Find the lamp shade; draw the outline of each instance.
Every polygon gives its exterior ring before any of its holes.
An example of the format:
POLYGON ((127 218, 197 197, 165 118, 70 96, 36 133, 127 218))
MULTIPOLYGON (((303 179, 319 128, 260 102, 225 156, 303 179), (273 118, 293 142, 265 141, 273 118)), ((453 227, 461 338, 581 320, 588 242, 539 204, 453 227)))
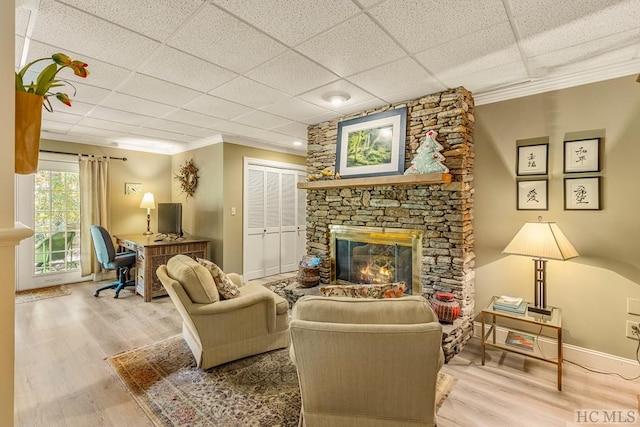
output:
POLYGON ((154 197, 153 193, 149 192, 146 192, 143 196, 140 206, 140 208, 153 209, 155 209, 155 204, 154 197))
POLYGON ((526 222, 503 251, 503 253, 520 255, 546 259, 565 260, 577 257, 579 254, 559 228, 555 222, 526 222))

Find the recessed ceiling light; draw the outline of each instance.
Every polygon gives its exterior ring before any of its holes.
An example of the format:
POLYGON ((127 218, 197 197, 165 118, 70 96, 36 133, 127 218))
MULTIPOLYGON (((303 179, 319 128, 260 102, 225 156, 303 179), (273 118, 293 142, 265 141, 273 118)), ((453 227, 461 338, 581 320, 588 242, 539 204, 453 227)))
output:
POLYGON ((350 99, 350 95, 346 93, 342 92, 331 92, 324 95, 323 99, 329 102, 334 106, 339 106, 341 105, 350 99))
POLYGON ((304 144, 300 141, 294 141, 293 144, 295 146, 300 146, 304 144))

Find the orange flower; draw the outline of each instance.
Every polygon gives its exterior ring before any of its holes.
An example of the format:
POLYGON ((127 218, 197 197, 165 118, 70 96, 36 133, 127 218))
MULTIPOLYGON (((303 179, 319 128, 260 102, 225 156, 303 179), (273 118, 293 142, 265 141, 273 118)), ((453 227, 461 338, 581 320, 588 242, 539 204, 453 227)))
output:
POLYGON ((58 93, 55 94, 56 98, 61 102, 66 105, 71 106, 71 102, 67 94, 58 92, 60 93, 58 93))
POLYGON ((75 75, 84 78, 88 76, 87 64, 82 61, 77 60, 73 60, 65 54, 61 53, 55 53, 49 58, 41 58, 33 61, 23 67, 20 71, 15 73, 15 87, 16 91, 21 91, 45 97, 44 107, 49 111, 53 110, 48 98, 54 95, 58 100, 66 105, 71 106, 71 102, 67 94, 63 93, 53 93, 50 89, 62 86, 66 84, 70 86, 75 90, 73 84, 65 80, 56 78, 58 73, 64 68, 68 67, 72 69, 75 75), (39 72, 36 82, 25 84, 24 77, 28 69, 34 64, 41 61, 54 61, 39 72))

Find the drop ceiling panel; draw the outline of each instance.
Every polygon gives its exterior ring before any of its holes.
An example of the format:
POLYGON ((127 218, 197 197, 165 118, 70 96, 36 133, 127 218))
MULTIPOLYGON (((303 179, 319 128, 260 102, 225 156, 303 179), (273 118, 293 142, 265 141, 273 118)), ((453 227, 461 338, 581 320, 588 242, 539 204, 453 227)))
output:
POLYGON ((252 108, 209 95, 201 95, 201 96, 183 106, 184 109, 197 112, 219 118, 228 120, 248 113, 252 111, 252 108))
POLYGON ((163 119, 169 120, 175 122, 179 122, 195 126, 197 127, 208 128, 214 127, 218 124, 224 122, 224 120, 212 117, 212 116, 201 114, 194 111, 190 111, 178 109, 164 116, 163 119))
POLYGON ((238 73, 243 73, 283 52, 285 47, 271 38, 212 5, 208 5, 185 26, 168 41, 169 45, 191 54, 202 58, 238 73))
POLYGON ((453 76, 441 75, 440 77, 447 86, 452 87, 463 86, 474 93, 495 88, 500 88, 530 80, 522 63, 518 62, 500 66, 493 68, 470 73, 465 75, 453 76))
POLYGON ((69 131, 73 125, 69 123, 56 122, 48 120, 43 119, 42 124, 42 131, 54 133, 59 133, 63 134, 69 131))
POLYGON ((100 138, 105 139, 110 139, 115 138, 121 135, 121 133, 112 130, 100 129, 82 126, 74 125, 68 133, 69 135, 82 136, 91 136, 100 138))
POLYGON ((86 117, 88 118, 83 118, 76 123, 82 126, 94 128, 104 129, 117 131, 122 132, 130 132, 134 131, 138 127, 123 123, 98 119, 94 118, 86 117))
POLYGON ((15 7, 15 34, 25 37, 29 20, 31 12, 27 9, 23 7, 15 7))
MULTIPOLYGON (((68 87, 60 88, 60 91, 67 93, 70 98, 73 106, 74 101, 78 101, 93 104, 99 104, 111 94, 109 90, 74 81, 75 90, 73 87, 68 87)), ((53 98, 52 103, 60 105, 66 108, 68 108, 53 98)))
POLYGON ((162 139, 168 141, 174 141, 183 142, 179 141, 180 133, 171 132, 153 128, 137 127, 131 133, 135 135, 145 136, 153 138, 157 138, 162 139))
POLYGON ((296 122, 290 122, 291 123, 271 129, 272 131, 284 134, 298 138, 303 141, 306 141, 308 136, 308 125, 296 122))
POLYGON ((329 110, 297 98, 290 98, 283 102, 265 107, 262 110, 270 113, 293 120, 300 120, 312 116, 330 112, 329 110))
POLYGON ((24 38, 17 35, 15 37, 15 48, 14 52, 15 56, 15 60, 14 64, 17 72, 18 70, 19 72, 21 58, 25 39, 24 38))
MULTIPOLYGON (((640 21, 640 3, 636 1, 628 1, 613 5, 607 8, 602 8, 602 3, 596 2, 585 5, 574 0, 565 2, 559 2, 554 5, 552 14, 548 14, 548 9, 530 9, 528 14, 517 18, 523 42, 523 47, 529 55, 535 56, 571 46, 577 46, 583 43, 625 31, 637 29, 640 21)), ((605 2, 611 4, 617 2, 605 2)))
POLYGON ((116 92, 111 94, 101 105, 106 107, 154 117, 157 116, 162 116, 174 111, 176 107, 125 94, 116 92))
POLYGON ((48 111, 43 111, 43 120, 46 120, 58 122, 74 124, 80 121, 83 118, 80 116, 67 113, 69 112, 54 109, 53 113, 48 111))
POLYGON ((258 111, 256 110, 244 116, 238 117, 233 120, 233 121, 251 126, 260 128, 265 129, 271 129, 275 127, 290 123, 291 120, 284 118, 262 111, 258 111))
POLYGON ((110 121, 135 125, 141 125, 149 122, 153 120, 152 117, 131 113, 104 107, 97 107, 90 113, 89 117, 101 119, 110 121))
POLYGON ((152 1, 146 0, 142 1, 118 0, 60 0, 65 3, 94 15, 100 16, 107 20, 157 40, 163 40, 177 29, 182 23, 186 19, 198 9, 204 2, 203 0, 172 0, 152 1))
POLYGON ((280 90, 291 95, 296 95, 300 93, 323 85, 338 79, 336 75, 299 54, 290 49, 281 55, 247 73, 246 76, 263 84, 280 90))
POLYGON ((416 54, 415 58, 426 68, 437 76, 440 72, 452 76, 466 74, 471 70, 475 71, 489 68, 518 61, 522 59, 509 23, 504 22, 470 35, 444 43, 416 54), (456 52, 456 55, 450 55, 450 52, 456 52))
POLYGON ((259 109, 266 106, 287 100, 290 97, 286 94, 244 77, 239 77, 210 92, 210 94, 220 98, 234 101, 244 105, 259 109))
POLYGON ((81 52, 86 56, 98 59, 118 66, 134 68, 141 64, 146 55, 158 46, 157 42, 136 33, 73 8, 53 1, 41 1, 37 18, 37 22, 43 21, 47 25, 36 25, 33 34, 33 39, 55 46, 63 47, 65 51, 81 52))
POLYGON ((328 69, 341 76, 348 76, 398 59, 406 55, 393 40, 366 15, 359 15, 304 43, 297 47, 299 51, 317 62, 322 63, 328 69))
POLYGON ((138 70, 144 74, 168 81, 200 91, 207 92, 234 78, 237 74, 201 59, 167 46, 161 46, 138 70))
POLYGON ((144 127, 161 130, 174 133, 181 134, 193 135, 197 136, 199 132, 202 128, 185 124, 162 119, 156 119, 145 124, 144 127))
POLYGON ((264 0, 260 1, 242 0, 227 1, 221 0, 212 0, 216 4, 260 29, 289 45, 293 46, 326 30, 360 11, 360 10, 353 2, 341 0, 298 0, 294 1, 286 0, 264 0))
POLYGON ((426 1, 388 0, 370 10, 371 15, 403 46, 411 53, 415 53, 465 35, 473 33, 501 21, 506 21, 507 18, 502 0, 462 1, 454 1, 432 0, 426 1))
POLYGON ((136 74, 130 78, 119 88, 119 92, 162 103, 175 106, 180 106, 199 97, 201 94, 197 91, 162 80, 140 74, 136 74))
POLYGON ((417 63, 412 59, 408 57, 350 77, 349 80, 371 93, 373 93, 382 98, 402 92, 406 92, 411 90, 426 91, 432 90, 424 93, 430 93, 446 89, 439 83, 417 63))
POLYGON ((549 72, 555 69, 565 66, 574 66, 583 67, 586 65, 581 61, 587 61, 594 66, 603 66, 607 65, 607 61, 623 61, 630 60, 638 56, 638 40, 640 40, 640 28, 633 31, 625 32, 583 43, 576 47, 571 47, 554 51, 531 58, 529 63, 536 69, 545 70, 549 72))
POLYGON ((351 83, 345 80, 339 80, 329 84, 300 95, 301 98, 321 107, 333 110, 335 109, 330 102, 324 99, 327 94, 337 92, 342 92, 350 95, 350 99, 344 103, 348 106, 370 100, 375 98, 374 96, 351 83))

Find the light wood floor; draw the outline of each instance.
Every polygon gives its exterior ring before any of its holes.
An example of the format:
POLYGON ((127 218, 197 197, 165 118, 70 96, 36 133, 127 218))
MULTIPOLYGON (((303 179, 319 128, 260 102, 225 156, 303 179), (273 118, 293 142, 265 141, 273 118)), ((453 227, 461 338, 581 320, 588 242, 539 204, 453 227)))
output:
MULTIPOLYGON (((110 291, 103 292, 99 298, 93 297, 94 283, 70 285, 72 291, 70 295, 16 305, 16 331, 15 426, 33 427, 76 426, 129 426, 142 427, 151 425, 105 361, 108 356, 155 342, 180 333, 181 320, 169 298, 159 298, 147 303, 130 291, 122 291, 119 299, 113 299, 110 291)), ((464 350, 444 367, 444 371, 458 378, 458 382, 438 414, 439 426, 573 426, 575 409, 637 409, 636 391, 640 390, 640 381, 626 381, 617 377, 593 374, 568 363, 564 365, 563 392, 557 391, 555 366, 498 351, 488 353, 487 366, 480 366, 480 341, 473 339, 464 350)))

